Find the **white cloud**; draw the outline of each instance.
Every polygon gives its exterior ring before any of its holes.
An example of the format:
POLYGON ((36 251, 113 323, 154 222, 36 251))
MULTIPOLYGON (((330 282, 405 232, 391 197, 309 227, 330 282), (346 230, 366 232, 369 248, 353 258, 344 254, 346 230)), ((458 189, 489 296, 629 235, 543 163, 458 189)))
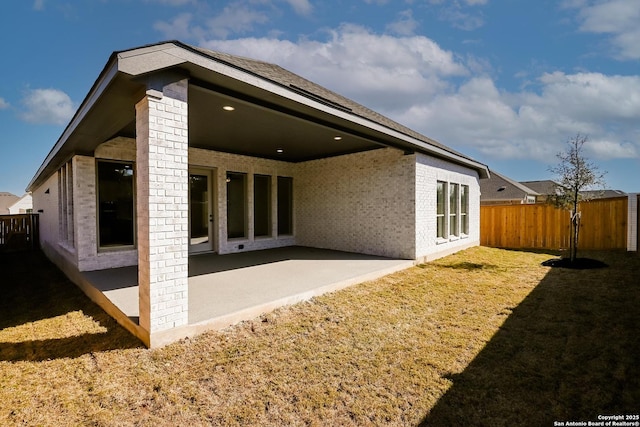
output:
POLYGON ((501 90, 486 72, 492 68, 483 58, 461 57, 423 36, 395 36, 374 33, 356 25, 344 25, 329 32, 325 41, 301 39, 296 42, 266 38, 249 38, 229 40, 213 40, 203 43, 205 47, 275 63, 341 94, 460 151, 476 150, 494 159, 535 159, 547 163, 561 149, 566 139, 578 133, 589 135, 592 154, 599 158, 638 158, 640 154, 640 132, 637 128, 637 119, 640 115, 640 76, 620 76, 586 72, 569 74, 561 72, 534 75, 525 89, 511 91, 501 90))
POLYGON ((20 115, 21 119, 30 123, 63 125, 68 122, 75 112, 76 108, 70 98, 65 92, 55 89, 31 89, 25 96, 22 101, 26 109, 20 115))
POLYGON ((308 0, 286 0, 298 15, 309 16, 312 12, 313 8, 311 4, 308 0))
POLYGON ((588 144, 584 148, 594 157, 605 160, 619 158, 635 158, 639 157, 640 147, 637 146, 629 142, 623 142, 606 139, 596 139, 590 138, 588 144))
POLYGON ((178 15, 169 23, 162 21, 157 22, 153 25, 154 29, 164 34, 165 39, 184 39, 197 38, 198 34, 202 35, 204 31, 200 28, 192 25, 192 14, 188 13, 183 13, 178 15))
POLYGON ((412 10, 406 10, 399 13, 398 18, 394 21, 387 25, 387 31, 394 33, 398 35, 405 36, 413 35, 415 31, 418 26, 418 22, 413 18, 412 10))
POLYGON ((615 50, 615 56, 624 60, 635 60, 640 59, 640 24, 640 0, 607 0, 596 2, 592 1, 568 2, 564 6, 578 9, 578 17, 581 23, 580 30, 586 32, 602 34, 609 34, 611 37, 610 41, 615 50))
POLYGON ((236 34, 240 33, 244 33, 252 30, 256 24, 262 24, 267 22, 268 18, 266 14, 255 9, 252 9, 241 3, 232 3, 224 8, 220 14, 208 20, 208 28, 211 34, 217 37, 225 38, 232 33, 236 34))
POLYGON ((0 110, 9 108, 10 104, 1 97, 0 98, 0 110))
POLYGON ((144 0, 147 2, 157 3, 164 4, 172 6, 182 6, 188 4, 195 4, 197 0, 144 0))
POLYGON ((35 0, 33 5, 33 9, 37 11, 41 11, 44 10, 44 0, 35 0))
POLYGON ((443 50, 433 41, 423 36, 401 37, 374 34, 361 27, 353 25, 346 25, 329 32, 329 39, 324 42, 303 39, 296 43, 272 39, 257 39, 215 40, 204 43, 205 47, 273 62, 342 94, 349 96, 368 106, 382 106, 379 112, 388 113, 399 106, 419 101, 426 96, 432 96, 446 89, 449 84, 443 77, 467 75, 468 71, 462 62, 458 61, 451 52, 443 50))
MULTIPOLYGON (((198 13, 184 12, 177 15, 168 21, 157 21, 152 28, 162 33, 166 39, 187 39, 204 40, 211 37, 223 39, 235 35, 249 33, 261 25, 267 24, 270 20, 272 15, 281 13, 278 3, 273 0, 236 0, 227 4, 221 9, 212 14, 204 5, 198 13)), ((309 0, 279 0, 280 3, 287 3, 297 15, 308 16, 312 15, 313 7, 309 0)), ((146 0, 177 6, 192 2, 197 3, 191 0, 146 0)))

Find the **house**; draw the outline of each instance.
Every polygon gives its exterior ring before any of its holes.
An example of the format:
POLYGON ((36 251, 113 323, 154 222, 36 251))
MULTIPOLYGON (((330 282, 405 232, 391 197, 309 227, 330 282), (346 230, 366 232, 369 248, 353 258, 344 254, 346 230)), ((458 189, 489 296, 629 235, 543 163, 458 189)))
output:
POLYGON ((619 190, 603 189, 605 190, 589 190, 581 191, 580 193, 582 197, 588 200, 603 199, 616 198, 623 197, 627 197, 627 193, 619 190))
POLYGON ((21 198, 11 193, 7 192, 0 192, 0 215, 7 215, 11 213, 9 208, 21 198))
POLYGON ((527 186, 522 184, 494 171, 491 171, 491 178, 480 181, 481 198, 480 201, 481 205, 500 205, 523 204, 530 204, 535 203, 540 194, 527 186))
POLYGON ((16 201, 10 206, 8 208, 10 214, 20 214, 31 213, 33 209, 32 197, 30 193, 26 193, 16 201))
POLYGON ((536 197, 536 203, 548 203, 550 196, 556 195, 560 186, 560 184, 552 180, 537 180, 535 181, 521 181, 520 183, 533 190, 540 194, 536 197))
POLYGON ((40 238, 43 251, 68 274, 137 265, 139 292, 139 324, 145 344, 155 346, 188 322, 188 255, 203 252, 225 254, 297 245, 423 261, 479 244, 480 180, 489 176, 487 166, 276 65, 171 41, 114 52, 79 108, 29 184, 35 211, 40 212, 40 238))
MULTIPOLYGON (((550 197, 557 194, 560 184, 551 180, 540 180, 536 181, 522 181, 520 183, 534 190, 539 193, 536 199, 536 203, 547 203, 550 197)), ((611 190, 608 189, 604 190, 590 190, 580 191, 580 195, 586 200, 613 198, 626 197, 628 193, 618 190, 611 190)))

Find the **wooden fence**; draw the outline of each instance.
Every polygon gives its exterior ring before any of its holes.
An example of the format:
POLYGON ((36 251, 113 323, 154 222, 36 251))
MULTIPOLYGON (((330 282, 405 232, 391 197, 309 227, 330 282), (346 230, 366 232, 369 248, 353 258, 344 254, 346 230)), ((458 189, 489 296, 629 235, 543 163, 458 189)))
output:
POLYGON ((12 252, 36 249, 39 245, 39 237, 38 233, 39 227, 39 218, 37 214, 19 214, 17 215, 0 215, 0 252, 12 252))
MULTIPOLYGON (((495 247, 518 249, 549 249, 553 250, 568 249, 570 244, 570 216, 569 211, 545 204, 532 204, 530 205, 515 205, 481 206, 481 222, 480 227, 481 245, 495 247)), ((578 210, 582 212, 578 246, 581 249, 603 250, 608 249, 625 249, 627 245, 627 211, 628 200, 626 196, 621 198, 601 199, 581 203, 578 210)))

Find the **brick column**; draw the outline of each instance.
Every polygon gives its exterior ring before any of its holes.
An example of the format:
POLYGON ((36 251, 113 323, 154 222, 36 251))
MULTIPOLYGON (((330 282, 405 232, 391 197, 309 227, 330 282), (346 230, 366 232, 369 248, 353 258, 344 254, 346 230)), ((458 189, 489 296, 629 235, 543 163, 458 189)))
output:
POLYGON ((175 78, 152 82, 153 86, 136 105, 137 244, 138 248, 140 324, 150 334, 148 346, 154 347, 153 334, 188 324, 188 131, 187 102, 188 80, 175 78))

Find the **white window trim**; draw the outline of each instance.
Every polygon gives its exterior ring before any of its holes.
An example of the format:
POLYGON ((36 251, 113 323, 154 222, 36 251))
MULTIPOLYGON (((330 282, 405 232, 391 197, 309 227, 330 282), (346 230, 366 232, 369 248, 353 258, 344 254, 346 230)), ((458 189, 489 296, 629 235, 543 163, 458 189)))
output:
MULTIPOLYGON (((436 183, 441 182, 444 184, 443 194, 444 198, 444 221, 443 228, 445 235, 444 237, 437 236, 437 220, 438 216, 437 209, 437 184, 436 187, 436 226, 435 230, 436 234, 436 244, 442 244, 468 238, 470 233, 464 233, 462 227, 461 219, 462 215, 462 186, 466 187, 468 191, 467 196, 467 203, 469 203, 470 195, 470 186, 459 182, 447 181, 438 179, 436 183), (449 193, 451 185, 458 185, 457 198, 457 216, 456 214, 457 235, 450 233, 450 195, 449 193)), ((469 207, 467 204, 467 210, 466 214, 468 227, 470 228, 469 213, 469 207)))

